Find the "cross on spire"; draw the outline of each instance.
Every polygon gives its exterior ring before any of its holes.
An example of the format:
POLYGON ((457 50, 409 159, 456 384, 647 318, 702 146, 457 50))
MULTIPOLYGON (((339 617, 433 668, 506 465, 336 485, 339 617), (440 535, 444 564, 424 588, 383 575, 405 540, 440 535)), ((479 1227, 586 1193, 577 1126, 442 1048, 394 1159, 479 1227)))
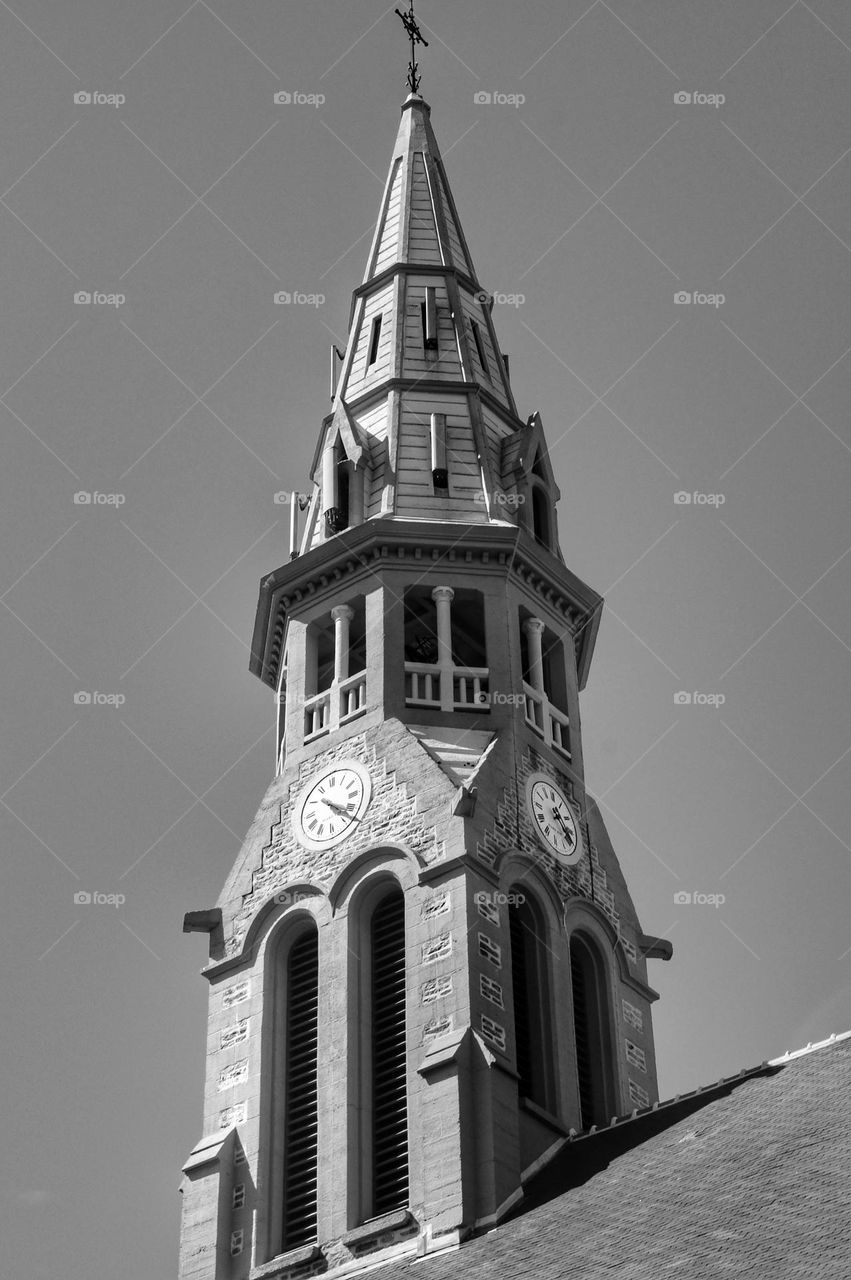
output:
POLYGON ((428 42, 424 38, 414 16, 414 2, 410 0, 410 8, 406 13, 396 8, 395 12, 401 20, 410 39, 411 53, 407 81, 412 93, 417 93, 422 79, 418 74, 418 65, 416 61, 415 48, 419 42, 428 48, 428 42))

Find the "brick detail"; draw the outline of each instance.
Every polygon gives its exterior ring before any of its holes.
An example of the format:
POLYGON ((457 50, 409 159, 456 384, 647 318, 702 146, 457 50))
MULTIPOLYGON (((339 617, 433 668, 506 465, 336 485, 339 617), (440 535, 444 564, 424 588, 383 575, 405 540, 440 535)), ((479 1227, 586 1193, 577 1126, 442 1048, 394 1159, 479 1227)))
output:
POLYGON ((421 987, 421 1000, 423 1004, 431 1003, 452 993, 453 989, 452 976, 441 976, 425 982, 421 987))
POLYGON ((422 944, 421 955, 421 963, 426 966, 450 955, 452 951, 452 934, 445 934, 429 940, 422 944))
POLYGON ((484 1038, 492 1045, 502 1052, 506 1052, 506 1032, 503 1026, 490 1018, 487 1015, 481 1014, 481 1031, 484 1038))
POLYGON ((635 966, 638 957, 637 952, 637 947, 621 934, 619 940, 622 948, 630 964, 635 966))
POLYGON ((644 1020, 642 1011, 626 999, 622 999, 622 1008, 624 1021, 629 1025, 639 1031, 643 1031, 643 1024, 644 1020))
POLYGON ((646 1107, 650 1105, 650 1100, 648 1092, 633 1080, 629 1079, 628 1084, 630 1099, 639 1107, 646 1107))
POLYGON ((422 908, 421 914, 423 919, 429 919, 439 915, 448 913, 451 909, 451 898, 448 892, 442 893, 435 893, 426 901, 422 908))
POLYGON ((480 993, 482 997, 494 1004, 502 1010, 504 1007, 503 989, 500 984, 495 981, 484 974, 480 974, 479 979, 480 993))
POLYGON ((248 1059, 244 1059, 239 1062, 225 1067, 219 1074, 217 1086, 219 1093, 238 1084, 242 1083, 247 1079, 248 1071, 248 1059))
POLYGON ((248 1039, 249 1025, 249 1021, 247 1018, 221 1031, 220 1036, 220 1048, 225 1049, 244 1042, 248 1039))
POLYGON ((498 968, 502 968, 502 951, 500 946, 487 935, 480 932, 478 935, 478 951, 480 956, 488 961, 498 968))
POLYGON ((250 984, 247 980, 236 984, 228 988, 223 992, 222 1001, 222 1005, 223 1009, 228 1009, 248 999, 250 995, 250 984))
POLYGON ((447 1016, 433 1021, 427 1024, 423 1031, 423 1043, 427 1043, 431 1040, 448 1033, 453 1030, 454 1024, 452 1016, 447 1016))
POLYGON ((644 1051, 638 1046, 628 1039, 625 1039, 625 1055, 628 1062, 646 1074, 646 1057, 644 1051))
POLYGON ((476 903, 478 912, 484 919, 498 927, 500 924, 500 915, 499 908, 482 896, 476 895, 476 903))
POLYGON ((245 1123, 247 1110, 247 1104, 244 1102, 240 1102, 224 1109, 220 1111, 219 1118, 219 1127, 223 1129, 228 1128, 245 1123))

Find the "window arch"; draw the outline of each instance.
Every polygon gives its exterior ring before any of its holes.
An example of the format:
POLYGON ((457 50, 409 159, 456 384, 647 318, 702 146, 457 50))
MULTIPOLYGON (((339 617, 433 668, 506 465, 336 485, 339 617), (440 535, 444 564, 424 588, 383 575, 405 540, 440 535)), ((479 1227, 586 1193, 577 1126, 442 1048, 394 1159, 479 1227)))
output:
POLYGON ((549 1111, 555 1111, 554 1090, 553 1033, 550 1008, 550 983, 546 929, 541 909, 518 884, 509 889, 509 926, 512 966, 512 983, 516 1056, 520 1096, 549 1111))
POLYGON ((371 1173, 370 1218, 407 1206, 409 1183, 407 1114, 406 978, 405 969, 405 913, 403 892, 397 884, 384 892, 373 908, 369 925, 369 1068, 371 1173))
POLYGON ((595 1124, 607 1123, 616 1110, 612 1069, 612 1057, 610 1005, 607 988, 607 968, 597 945, 584 933, 574 933, 570 940, 570 961, 580 1117, 582 1128, 586 1129, 595 1124))

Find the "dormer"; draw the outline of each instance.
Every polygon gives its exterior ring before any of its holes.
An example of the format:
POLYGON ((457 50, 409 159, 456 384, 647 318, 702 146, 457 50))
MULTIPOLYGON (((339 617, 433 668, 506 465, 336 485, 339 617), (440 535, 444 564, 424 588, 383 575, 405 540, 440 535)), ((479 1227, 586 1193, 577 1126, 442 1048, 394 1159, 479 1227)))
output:
POLYGON ((506 491, 516 494, 519 522, 540 546, 561 559, 557 528, 556 505, 561 495, 555 480, 548 453, 540 414, 536 411, 530 416, 525 427, 504 440, 502 455, 502 481, 506 491))

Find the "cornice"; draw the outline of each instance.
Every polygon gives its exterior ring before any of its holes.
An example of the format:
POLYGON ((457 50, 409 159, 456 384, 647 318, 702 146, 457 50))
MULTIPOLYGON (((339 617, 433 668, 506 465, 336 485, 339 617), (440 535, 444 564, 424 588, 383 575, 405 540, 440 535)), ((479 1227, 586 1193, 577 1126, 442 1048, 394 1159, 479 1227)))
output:
POLYGON ((287 614, 306 600, 335 594, 343 580, 355 581, 374 572, 379 566, 386 568, 410 562, 421 566, 428 562, 460 568, 475 566, 479 572, 510 573, 564 618, 575 639, 582 688, 597 630, 602 598, 566 568, 556 556, 537 545, 526 531, 509 524, 464 525, 454 522, 402 521, 391 516, 372 520, 339 534, 278 568, 261 581, 249 667, 266 684, 275 688, 287 614))

